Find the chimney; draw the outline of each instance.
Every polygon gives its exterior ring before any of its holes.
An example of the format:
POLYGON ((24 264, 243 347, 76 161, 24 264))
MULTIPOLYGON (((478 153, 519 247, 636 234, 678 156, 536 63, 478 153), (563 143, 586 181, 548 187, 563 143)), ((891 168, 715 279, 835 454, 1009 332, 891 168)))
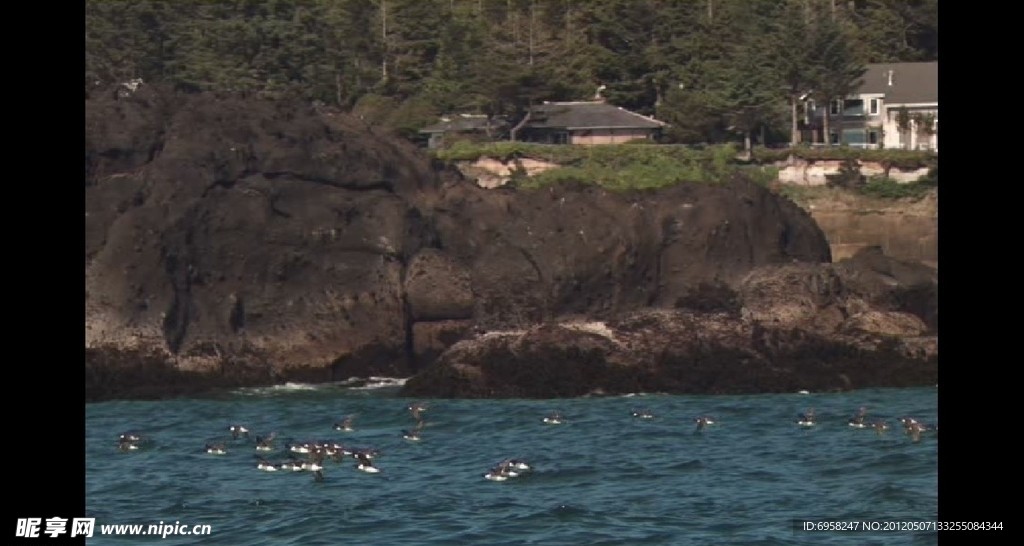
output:
POLYGON ((887 71, 887 74, 888 86, 892 86, 893 85, 893 81, 894 71, 891 69, 887 71))
POLYGON ((605 98, 602 95, 602 91, 606 89, 607 85, 601 84, 597 89, 594 96, 594 101, 601 102, 605 102, 605 98))

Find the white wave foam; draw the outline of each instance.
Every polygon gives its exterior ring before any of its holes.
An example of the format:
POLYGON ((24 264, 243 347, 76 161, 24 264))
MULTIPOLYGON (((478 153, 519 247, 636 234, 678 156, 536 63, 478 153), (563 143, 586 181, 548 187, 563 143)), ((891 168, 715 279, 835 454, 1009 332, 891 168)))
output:
POLYGON ((288 382, 282 385, 276 385, 269 388, 273 390, 290 391, 315 390, 322 387, 323 385, 304 383, 288 382))
POLYGON ((303 383, 293 382, 287 382, 287 383, 262 387, 245 387, 237 389, 233 392, 246 395, 255 395, 281 393, 300 391, 313 391, 324 387, 324 384, 303 383))
POLYGON ((346 388, 353 390, 367 390, 392 387, 402 387, 409 378, 399 378, 372 376, 368 378, 360 377, 351 377, 342 381, 323 383, 309 383, 289 382, 276 385, 261 387, 244 387, 232 391, 237 394, 253 396, 263 395, 286 394, 294 392, 316 391, 329 389, 346 388))
POLYGON ((354 390, 367 390, 392 387, 400 387, 404 385, 409 378, 398 378, 371 376, 370 378, 364 379, 350 378, 348 381, 355 379, 359 381, 365 381, 365 383, 359 386, 350 387, 354 390))

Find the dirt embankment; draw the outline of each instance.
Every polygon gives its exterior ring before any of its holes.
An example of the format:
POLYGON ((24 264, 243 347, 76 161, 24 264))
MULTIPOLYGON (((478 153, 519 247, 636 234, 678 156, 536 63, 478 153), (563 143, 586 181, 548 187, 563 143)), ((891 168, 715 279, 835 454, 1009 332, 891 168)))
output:
POLYGON ((884 254, 898 259, 919 262, 934 268, 938 268, 938 189, 934 189, 921 198, 886 199, 861 195, 844 190, 820 187, 799 190, 794 199, 801 207, 808 211, 824 232, 829 242, 833 258, 837 260, 850 257, 863 248, 876 246, 881 248, 884 254))

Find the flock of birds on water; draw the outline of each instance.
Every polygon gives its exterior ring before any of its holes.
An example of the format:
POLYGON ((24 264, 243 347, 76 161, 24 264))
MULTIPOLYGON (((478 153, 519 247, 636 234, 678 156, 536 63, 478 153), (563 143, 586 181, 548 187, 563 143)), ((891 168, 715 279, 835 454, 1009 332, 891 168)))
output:
MULTIPOLYGON (((347 447, 336 441, 321 440, 285 444, 284 448, 288 453, 288 460, 273 464, 258 453, 256 469, 267 472, 311 472, 315 482, 323 481, 324 463, 328 460, 339 463, 350 457, 356 460, 355 468, 366 473, 379 473, 381 469, 374 464, 374 460, 380 453, 378 449, 347 447)), ((482 477, 488 480, 500 482, 519 477, 533 469, 528 462, 519 458, 506 458, 493 465, 482 477)), ((427 424, 422 414, 428 410, 426 403, 416 402, 406 408, 416 423, 414 427, 402 431, 403 439, 413 442, 421 441, 421 433, 427 424)), ((911 417, 900 417, 899 421, 912 442, 920 442, 923 434, 929 433, 937 437, 938 427, 921 422, 911 417)), ((867 407, 860 407, 848 421, 848 426, 857 429, 872 429, 880 435, 889 430, 889 426, 885 420, 867 421, 867 407)), ((126 452, 138 451, 149 442, 148 438, 135 430, 121 433, 118 440, 118 450, 126 452)), ((276 433, 272 432, 266 436, 255 436, 255 451, 262 453, 275 452, 276 433)), ((814 409, 810 408, 798 416, 796 424, 801 427, 814 427, 819 424, 814 409)), ((717 424, 712 416, 703 415, 694 418, 695 427, 694 434, 702 434, 708 427, 717 424)), ((250 429, 243 425, 235 424, 227 427, 233 441, 250 438, 250 429)), ((225 455, 228 451, 228 441, 205 444, 205 453, 212 455, 225 455)), ((354 432, 354 416, 348 416, 333 425, 335 432, 354 432)), ((558 411, 543 417, 542 422, 551 425, 563 424, 568 420, 558 411)), ((655 414, 645 409, 630 412, 635 419, 653 419, 655 414)))

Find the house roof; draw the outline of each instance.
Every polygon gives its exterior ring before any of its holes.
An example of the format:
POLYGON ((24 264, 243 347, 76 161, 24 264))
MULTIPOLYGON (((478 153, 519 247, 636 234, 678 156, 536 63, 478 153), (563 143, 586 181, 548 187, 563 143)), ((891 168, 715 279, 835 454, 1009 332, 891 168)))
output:
POLYGON ((531 117, 526 126, 533 129, 585 129, 628 128, 660 128, 668 124, 604 102, 548 102, 534 107, 531 117))
MULTIPOLYGON (((484 131, 487 127, 488 120, 486 115, 464 114, 450 115, 442 116, 440 122, 420 129, 419 133, 437 133, 471 131, 484 131)), ((507 126, 507 122, 502 119, 490 119, 490 129, 497 130, 507 126)))
POLYGON ((890 63, 868 64, 859 93, 884 93, 887 104, 932 103, 938 103, 938 61, 933 62, 901 63, 890 63))

